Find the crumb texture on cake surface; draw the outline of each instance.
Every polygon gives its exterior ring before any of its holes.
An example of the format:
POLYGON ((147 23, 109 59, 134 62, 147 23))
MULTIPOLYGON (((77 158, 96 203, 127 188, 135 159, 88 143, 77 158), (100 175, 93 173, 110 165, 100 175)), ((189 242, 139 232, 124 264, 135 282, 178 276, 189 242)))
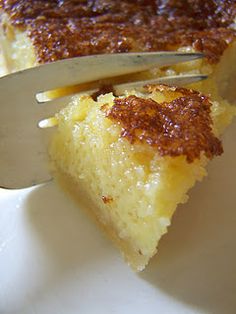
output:
POLYGON ((203 1, 156 1, 152 0, 132 1, 99 0, 93 1, 83 1, 1 0, 0 5, 3 11, 9 15, 12 24, 17 27, 27 29, 27 33, 33 43, 36 53, 38 62, 47 62, 72 57, 93 54, 138 51, 173 50, 180 47, 192 46, 194 50, 203 51, 211 62, 217 62, 224 51, 236 36, 235 27, 236 5, 235 1, 215 1, 211 0, 203 1))

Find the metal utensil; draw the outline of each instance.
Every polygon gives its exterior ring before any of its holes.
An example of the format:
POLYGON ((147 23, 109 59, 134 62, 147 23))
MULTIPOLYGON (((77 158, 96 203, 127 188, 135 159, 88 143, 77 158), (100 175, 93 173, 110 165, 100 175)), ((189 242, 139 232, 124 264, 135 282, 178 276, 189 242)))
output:
MULTIPOLYGON (((140 72, 155 67, 159 67, 192 60, 204 57, 201 53, 155 52, 149 53, 133 53, 87 56, 64 60, 48 64, 17 72, 0 78, 0 97, 1 101, 0 108, 0 186, 6 188, 23 188, 44 182, 52 179, 49 171, 47 155, 47 141, 50 129, 41 130, 38 126, 39 121, 52 116, 68 103, 70 97, 68 96, 50 101, 40 105, 36 99, 36 95, 49 90, 89 82, 100 79, 131 73, 140 72)), ((135 82, 114 86, 119 90, 134 87, 142 86, 149 83, 169 83, 178 85, 190 83, 207 77, 203 75, 189 75, 185 76, 166 77, 150 81, 135 82)))

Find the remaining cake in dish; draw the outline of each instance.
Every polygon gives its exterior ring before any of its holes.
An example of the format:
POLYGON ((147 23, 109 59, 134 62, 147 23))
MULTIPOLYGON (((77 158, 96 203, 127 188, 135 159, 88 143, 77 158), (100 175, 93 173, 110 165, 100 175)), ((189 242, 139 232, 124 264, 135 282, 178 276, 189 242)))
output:
POLYGON ((203 2, 198 0, 194 2, 190 0, 181 2, 177 1, 116 1, 112 0, 81 1, 7 0, 1 0, 3 31, 13 49, 21 48, 27 52, 30 45, 34 48, 34 56, 30 61, 35 62, 49 62, 64 58, 92 54, 137 51, 175 50, 181 47, 191 46, 193 49, 203 51, 211 62, 217 62, 224 51, 233 40, 235 35, 235 28, 236 6, 235 1, 216 1, 208 0, 203 2), (25 31, 24 37, 28 39, 29 43, 20 36, 25 31))
POLYGON ((166 232, 177 205, 186 201, 188 190, 206 174, 205 167, 208 160, 223 152, 221 143, 218 137, 219 133, 232 119, 235 109, 216 102, 211 103, 207 97, 195 91, 179 88, 158 85, 148 87, 147 93, 128 92, 124 96, 114 97, 112 93, 99 96, 97 101, 86 95, 73 97, 70 104, 57 115, 58 127, 50 149, 50 155, 53 162, 55 175, 73 194, 80 198, 90 200, 85 204, 96 219, 122 251, 129 264, 137 271, 142 270, 157 250, 157 244, 162 235, 166 232))
MULTIPOLYGON (((148 71, 109 80, 109 84, 139 79, 146 79, 159 76, 192 73, 205 73, 209 75, 208 80, 190 86, 201 93, 192 90, 160 85, 148 87, 146 94, 131 90, 121 97, 116 97, 111 93, 100 95, 96 101, 89 96, 73 97, 70 104, 56 116, 58 124, 57 130, 50 149, 55 174, 66 188, 88 200, 87 208, 90 209, 96 219, 117 244, 134 270, 142 270, 157 250, 158 241, 166 231, 177 204, 186 201, 188 190, 206 174, 205 167, 208 160, 223 152, 218 136, 230 122, 236 109, 228 104, 236 99, 236 90, 233 83, 236 71, 236 1, 137 1, 125 1, 106 0, 86 1, 0 0, 1 18, 1 34, 0 39, 7 72, 12 72, 44 63, 66 58, 93 54, 138 51, 176 50, 183 51, 202 51, 207 55, 204 59, 148 71), (209 93, 211 100, 200 92, 209 93)), ((108 81, 104 80, 87 86, 98 86, 108 81)), ((74 91, 82 89, 75 86, 74 91)))
MULTIPOLYGON (((228 85, 233 86, 236 60, 236 46, 235 42, 236 28, 236 6, 235 1, 176 1, 122 1, 108 0, 84 1, 0 0, 1 18, 1 45, 4 53, 6 66, 9 72, 26 68, 42 63, 55 61, 60 59, 92 54, 137 51, 177 50, 188 51, 203 51, 207 58, 203 60, 183 64, 162 69, 154 69, 138 75, 123 77, 122 81, 136 78, 140 79, 186 72, 211 74, 210 79, 195 87, 207 93, 215 93, 216 88, 220 88, 220 93, 232 100, 235 98, 235 90, 232 86, 230 93, 228 85)), ((117 78, 114 82, 120 81, 117 78)))

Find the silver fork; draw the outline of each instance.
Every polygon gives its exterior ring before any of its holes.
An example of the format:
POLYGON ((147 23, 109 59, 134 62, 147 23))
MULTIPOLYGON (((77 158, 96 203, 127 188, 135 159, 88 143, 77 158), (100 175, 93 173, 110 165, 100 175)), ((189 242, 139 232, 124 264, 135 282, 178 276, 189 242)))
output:
MULTIPOLYGON (((48 166, 47 151, 47 142, 53 129, 47 129, 41 130, 38 125, 40 121, 52 116, 68 103, 70 96, 55 99, 46 103, 39 103, 36 98, 36 94, 51 90, 67 86, 75 85, 110 77, 143 71, 155 67, 159 67, 192 60, 204 57, 201 53, 155 52, 149 53, 131 53, 89 56, 70 59, 56 62, 17 72, 0 78, 0 95, 1 99, 0 110, 0 186, 6 188, 14 189, 27 187, 48 181, 51 177, 48 166)), ((188 75, 184 76, 165 77, 149 81, 134 82, 127 84, 123 84, 114 87, 120 92, 127 88, 138 88, 149 83, 166 83, 178 85, 182 85, 204 79, 207 76, 201 75, 188 75)))

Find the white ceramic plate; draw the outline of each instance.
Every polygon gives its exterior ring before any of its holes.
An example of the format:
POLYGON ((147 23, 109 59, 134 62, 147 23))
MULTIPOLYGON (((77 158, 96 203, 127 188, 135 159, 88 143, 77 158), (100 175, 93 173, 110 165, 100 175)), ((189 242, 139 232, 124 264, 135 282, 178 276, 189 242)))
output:
POLYGON ((53 183, 19 191, 10 191, 0 190, 0 313, 16 313, 71 314, 80 313, 85 314, 114 313, 118 314, 147 313, 173 314, 180 313, 236 313, 236 145, 235 141, 236 123, 227 130, 224 140, 225 152, 222 158, 217 158, 209 165, 209 176, 192 190, 188 204, 179 207, 168 233, 161 241, 158 254, 141 274, 135 274, 123 261, 119 253, 78 207, 53 183))

